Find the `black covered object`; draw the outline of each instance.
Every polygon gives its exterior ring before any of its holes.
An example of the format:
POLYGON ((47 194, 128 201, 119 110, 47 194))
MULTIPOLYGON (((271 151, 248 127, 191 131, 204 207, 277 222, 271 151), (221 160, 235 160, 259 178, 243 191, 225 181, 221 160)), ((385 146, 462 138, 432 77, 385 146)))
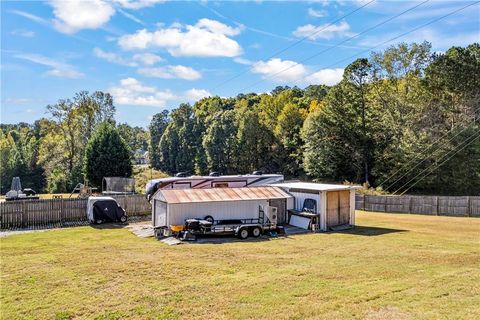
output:
POLYGON ((116 201, 112 200, 97 200, 93 205, 93 216, 95 221, 99 220, 117 222, 115 221, 120 221, 121 217, 126 215, 124 209, 119 206, 116 201))

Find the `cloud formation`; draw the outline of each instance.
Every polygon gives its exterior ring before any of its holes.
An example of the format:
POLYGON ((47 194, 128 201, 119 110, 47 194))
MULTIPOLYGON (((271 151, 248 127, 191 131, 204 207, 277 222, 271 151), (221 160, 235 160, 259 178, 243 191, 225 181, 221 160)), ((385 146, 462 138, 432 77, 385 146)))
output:
POLYGON ((53 20, 55 28, 59 31, 64 33, 71 34, 75 33, 83 29, 96 29, 107 23, 114 14, 115 10, 111 3, 99 0, 71 0, 67 1, 61 0, 51 0, 50 3, 54 10, 55 19, 53 20))
POLYGON ((169 79, 177 78, 187 80, 196 80, 202 77, 201 73, 197 71, 190 67, 179 65, 170 65, 154 68, 143 68, 138 70, 138 73, 145 76, 169 79))
POLYGON ((341 81, 343 74, 343 69, 339 68, 335 69, 322 69, 313 73, 306 65, 289 60, 282 60, 277 57, 266 62, 262 61, 256 62, 252 67, 251 72, 262 75, 264 79, 268 79, 275 83, 294 85, 304 85, 317 84, 334 85, 341 81))
POLYGON ((14 56, 17 58, 32 62, 37 64, 47 66, 52 68, 45 73, 48 75, 63 78, 77 79, 83 77, 84 74, 76 70, 75 67, 65 63, 59 62, 44 56, 36 54, 19 54, 14 56))
POLYGON ((163 60, 160 56, 150 53, 141 53, 133 55, 130 59, 123 57, 117 53, 111 52, 106 52, 100 48, 96 47, 93 50, 94 55, 97 57, 107 61, 111 63, 132 67, 136 67, 141 64, 148 66, 154 65, 154 64, 163 60))
POLYGON ((350 32, 350 26, 345 20, 337 24, 324 24, 316 26, 311 24, 304 25, 297 28, 293 33, 294 36, 302 38, 306 37, 311 40, 322 39, 326 39, 328 40, 337 37, 351 36, 354 33, 350 32))
POLYGON ((308 11, 308 15, 311 17, 315 18, 319 18, 326 17, 328 14, 329 13, 325 10, 316 10, 312 8, 309 8, 308 11))
MULTIPOLYGON (((126 17, 143 25, 143 22, 131 14, 122 10, 122 8, 126 9, 135 10, 153 6, 164 1, 158 0, 113 0, 109 1, 103 0, 50 0, 49 3, 53 8, 53 13, 55 17, 53 20, 54 28, 63 33, 72 34, 84 29, 96 29, 105 25, 117 11, 121 12, 126 17)), ((30 14, 23 12, 16 12, 19 14, 38 22, 42 22, 36 17, 30 14)))
POLYGON ((118 85, 110 88, 109 91, 115 99, 115 103, 121 105, 141 106, 164 107, 170 102, 192 102, 211 95, 207 90, 193 88, 185 91, 179 94, 175 94, 170 90, 160 90, 155 87, 145 85, 133 77, 128 77, 130 78, 121 79, 118 85))
POLYGON ((103 50, 97 47, 96 46, 93 50, 94 55, 99 58, 103 59, 109 62, 121 65, 127 66, 134 67, 138 65, 136 62, 126 59, 115 53, 103 51, 103 50))
POLYGON ((304 65, 300 64, 290 60, 283 60, 279 58, 274 58, 267 61, 268 62, 260 61, 254 63, 251 69, 253 73, 261 74, 265 77, 272 77, 272 80, 282 82, 296 81, 306 74, 307 70, 304 65))
POLYGON ((234 40, 228 37, 237 35, 242 31, 242 27, 231 27, 217 21, 208 19, 201 19, 194 25, 188 25, 174 24, 167 28, 161 27, 157 30, 152 32, 142 29, 133 34, 125 35, 119 38, 118 43, 120 47, 126 50, 153 48, 161 48, 165 49, 173 56, 222 57, 235 57, 240 55, 243 51, 240 45, 234 40))

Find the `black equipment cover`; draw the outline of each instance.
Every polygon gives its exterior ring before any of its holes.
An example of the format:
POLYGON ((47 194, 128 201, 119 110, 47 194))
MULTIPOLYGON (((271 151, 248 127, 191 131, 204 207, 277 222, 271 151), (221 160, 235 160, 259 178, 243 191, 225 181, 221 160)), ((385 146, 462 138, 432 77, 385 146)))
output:
POLYGON ((112 200, 97 200, 93 205, 93 214, 94 220, 102 220, 111 221, 115 222, 120 220, 121 217, 125 215, 124 209, 119 206, 116 201, 112 200))

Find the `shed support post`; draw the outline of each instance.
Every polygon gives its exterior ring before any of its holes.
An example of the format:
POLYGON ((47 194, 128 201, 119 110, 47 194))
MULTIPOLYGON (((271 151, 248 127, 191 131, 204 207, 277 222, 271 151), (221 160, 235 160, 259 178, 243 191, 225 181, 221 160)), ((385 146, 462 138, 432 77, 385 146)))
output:
POLYGON ((355 203, 356 197, 355 190, 350 190, 350 225, 355 226, 355 203))
POLYGON ((321 231, 327 231, 327 191, 324 191, 320 192, 320 201, 321 199, 320 209, 321 231))

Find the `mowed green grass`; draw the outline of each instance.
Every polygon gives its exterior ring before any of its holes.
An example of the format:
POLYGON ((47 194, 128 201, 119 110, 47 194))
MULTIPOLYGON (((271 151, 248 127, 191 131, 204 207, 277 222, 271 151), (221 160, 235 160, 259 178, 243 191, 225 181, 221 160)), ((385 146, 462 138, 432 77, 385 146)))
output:
POLYGON ((215 319, 452 319, 480 319, 480 219, 358 212, 357 229, 347 232, 299 235, 265 241, 167 246, 152 238, 140 239, 125 229, 98 229, 90 227, 80 227, 10 236, 1 240, 1 319, 180 319, 184 318, 215 319))

